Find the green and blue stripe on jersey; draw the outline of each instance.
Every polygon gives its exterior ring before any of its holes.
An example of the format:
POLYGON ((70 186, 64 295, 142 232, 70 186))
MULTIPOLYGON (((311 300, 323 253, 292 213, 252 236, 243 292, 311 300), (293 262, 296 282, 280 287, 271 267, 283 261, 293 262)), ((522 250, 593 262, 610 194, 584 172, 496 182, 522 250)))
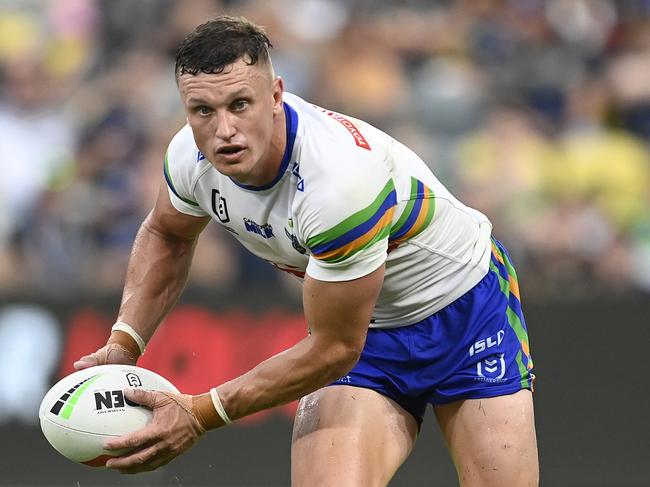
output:
POLYGON ((166 152, 164 159, 164 176, 168 186, 173 193, 180 199, 184 202, 192 206, 199 207, 198 203, 185 197, 181 196, 175 187, 173 183, 169 169, 168 152, 166 152))
POLYGON ((365 208, 355 213, 332 228, 307 240, 307 245, 310 249, 313 256, 318 259, 330 263, 336 263, 348 258, 365 248, 369 247, 378 241, 388 236, 396 203, 396 193, 393 181, 389 180, 372 203, 365 208))
POLYGON ((395 246, 421 233, 432 221, 435 209, 435 205, 432 191, 415 178, 411 178, 411 189, 407 203, 398 221, 393 225, 392 221, 397 203, 396 193, 393 181, 389 180, 372 203, 365 208, 355 213, 340 223, 328 230, 308 239, 307 244, 315 258, 330 263, 334 263, 342 261, 385 238, 389 237, 389 245, 395 246))
POLYGON ((406 206, 400 217, 390 231, 389 239, 392 245, 397 245, 419 234, 428 227, 432 220, 435 212, 435 201, 433 191, 415 178, 411 177, 411 184, 410 195, 406 206))

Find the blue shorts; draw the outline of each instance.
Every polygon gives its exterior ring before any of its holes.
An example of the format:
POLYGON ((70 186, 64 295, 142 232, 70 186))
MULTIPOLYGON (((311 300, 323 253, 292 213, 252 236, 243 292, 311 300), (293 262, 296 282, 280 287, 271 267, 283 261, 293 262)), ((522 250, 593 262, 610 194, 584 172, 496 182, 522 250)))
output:
POLYGON ((402 327, 385 329, 370 328, 360 361, 348 374, 330 385, 347 385, 372 389, 392 399, 413 415, 421 425, 427 404, 443 404, 463 399, 485 398, 511 394, 523 389, 532 389, 533 377, 527 330, 522 312, 517 277, 506 250, 497 240, 493 239, 490 269, 484 278, 468 292, 444 308, 418 323, 402 327))

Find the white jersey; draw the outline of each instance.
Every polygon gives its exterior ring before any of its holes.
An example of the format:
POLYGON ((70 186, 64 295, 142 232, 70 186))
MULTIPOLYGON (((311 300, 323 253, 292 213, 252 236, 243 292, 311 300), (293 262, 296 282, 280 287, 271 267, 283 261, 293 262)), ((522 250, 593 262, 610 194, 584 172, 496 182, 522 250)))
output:
POLYGON ((367 275, 385 263, 386 267, 383 286, 374 310, 371 327, 397 327, 416 323, 451 303, 471 289, 488 272, 491 224, 481 213, 464 205, 451 195, 416 154, 389 136, 365 122, 317 107, 289 93, 284 93, 287 137, 286 150, 278 174, 272 182, 262 187, 244 186, 217 171, 197 148, 189 125, 182 128, 172 141, 166 154, 164 170, 172 203, 179 212, 196 216, 211 216, 254 254, 276 266, 301 278, 306 274, 322 281, 347 281, 367 275))

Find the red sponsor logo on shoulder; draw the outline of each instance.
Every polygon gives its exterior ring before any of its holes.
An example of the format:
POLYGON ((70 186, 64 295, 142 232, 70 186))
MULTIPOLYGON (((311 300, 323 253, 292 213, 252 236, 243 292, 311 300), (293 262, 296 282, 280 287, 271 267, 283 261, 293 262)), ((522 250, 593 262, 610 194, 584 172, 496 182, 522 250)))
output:
POLYGON ((312 105, 317 109, 325 113, 332 118, 340 123, 350 132, 353 137, 355 141, 356 145, 367 150, 372 150, 369 144, 365 138, 356 127, 352 122, 342 115, 332 111, 330 111, 316 105, 312 105))

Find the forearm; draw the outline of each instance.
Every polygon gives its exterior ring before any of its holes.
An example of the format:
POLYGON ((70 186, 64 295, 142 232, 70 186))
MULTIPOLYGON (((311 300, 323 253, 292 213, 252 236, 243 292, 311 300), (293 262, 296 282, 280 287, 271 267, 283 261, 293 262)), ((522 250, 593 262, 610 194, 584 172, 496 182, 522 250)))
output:
POLYGON ((135 329, 146 342, 150 339, 159 324, 177 301, 185 285, 190 267, 196 240, 183 240, 166 236, 154 228, 147 219, 140 228, 134 242, 128 266, 118 320, 127 323, 135 329))
POLYGON ((342 376, 352 369, 358 359, 359 351, 341 343, 324 343, 310 335, 289 349, 263 362, 247 373, 216 388, 229 417, 233 420, 298 399, 328 384, 342 376))
MULTIPOLYGON (((373 309, 383 281, 384 266, 357 280, 337 282, 325 282, 306 277, 303 292, 305 315, 312 333, 289 349, 263 362, 247 373, 215 388, 228 418, 234 420, 302 397, 332 382, 348 373, 356 364, 363 350, 373 309)), ((209 393, 193 397, 195 410, 199 412, 207 429, 222 426, 226 419, 222 413, 217 413, 218 405, 213 403, 209 393)))

